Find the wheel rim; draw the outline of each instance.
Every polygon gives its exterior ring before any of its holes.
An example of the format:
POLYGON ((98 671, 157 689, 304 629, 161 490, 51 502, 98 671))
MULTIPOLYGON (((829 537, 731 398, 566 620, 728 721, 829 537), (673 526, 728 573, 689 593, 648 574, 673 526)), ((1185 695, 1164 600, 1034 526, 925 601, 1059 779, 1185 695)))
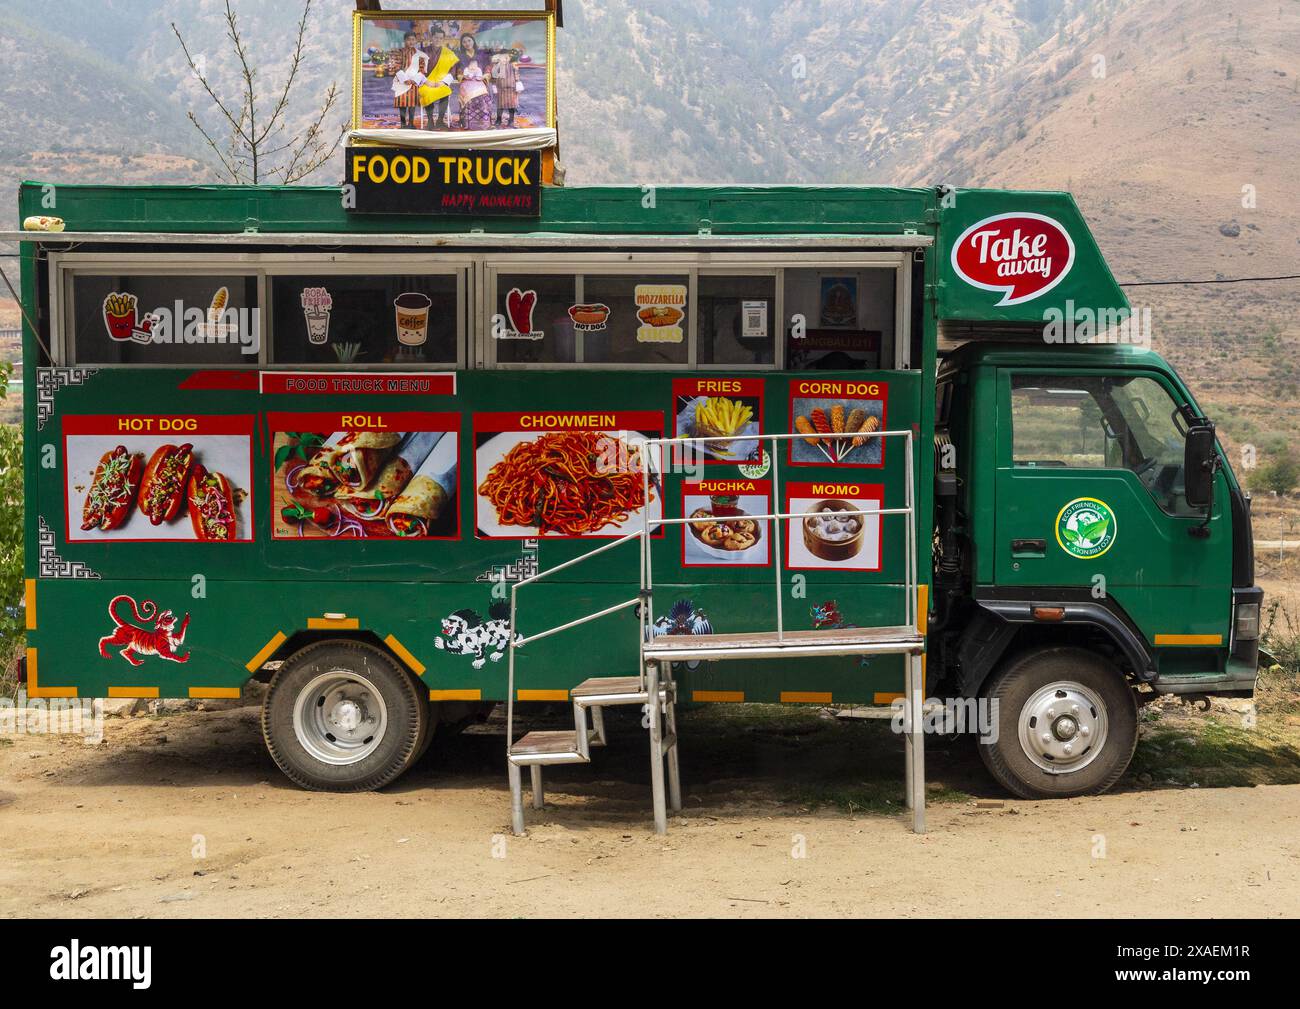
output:
POLYGON ((294 708, 293 725, 297 740, 312 757, 325 763, 338 766, 354 764, 372 754, 383 740, 387 725, 387 711, 383 698, 375 684, 364 676, 348 669, 337 669, 318 675, 300 691, 294 708))
POLYGON ((1105 706, 1099 695, 1089 687, 1070 681, 1058 681, 1040 688, 1022 707, 1019 719, 1019 739, 1025 755, 1038 767, 1052 774, 1065 774, 1080 771, 1094 760, 1105 746, 1108 725, 1105 706))

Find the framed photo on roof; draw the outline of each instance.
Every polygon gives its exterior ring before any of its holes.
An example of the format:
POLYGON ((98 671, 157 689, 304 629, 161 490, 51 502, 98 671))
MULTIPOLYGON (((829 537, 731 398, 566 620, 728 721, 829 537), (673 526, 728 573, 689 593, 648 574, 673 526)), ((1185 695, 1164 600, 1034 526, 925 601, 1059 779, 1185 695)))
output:
POLYGON ((468 133, 502 129, 554 128, 555 13, 548 11, 514 12, 470 11, 359 11, 354 13, 352 129, 413 129, 437 132, 468 133))

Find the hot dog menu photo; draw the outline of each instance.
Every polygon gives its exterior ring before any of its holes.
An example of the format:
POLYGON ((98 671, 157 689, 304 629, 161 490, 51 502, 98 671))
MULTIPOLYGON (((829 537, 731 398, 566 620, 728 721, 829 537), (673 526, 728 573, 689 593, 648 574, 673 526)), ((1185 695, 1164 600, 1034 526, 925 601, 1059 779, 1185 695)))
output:
POLYGON ((67 537, 69 541, 132 540, 222 542, 248 541, 253 538, 251 492, 253 416, 142 416, 112 415, 108 416, 68 416, 63 419, 66 471, 67 537))
POLYGON ((267 416, 273 438, 273 539, 453 539, 459 536, 457 500, 459 413, 382 411, 370 413, 272 413, 267 416))

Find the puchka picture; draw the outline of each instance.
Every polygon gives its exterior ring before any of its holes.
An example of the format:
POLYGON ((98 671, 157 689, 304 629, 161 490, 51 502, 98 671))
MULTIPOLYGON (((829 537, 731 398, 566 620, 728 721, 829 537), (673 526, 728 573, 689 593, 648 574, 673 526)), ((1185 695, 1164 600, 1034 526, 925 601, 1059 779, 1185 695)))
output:
POLYGON ((554 17, 548 12, 516 12, 404 11, 397 17, 385 12, 357 12, 354 17, 352 128, 357 129, 416 129, 432 131, 480 131, 553 126, 554 62, 554 17))

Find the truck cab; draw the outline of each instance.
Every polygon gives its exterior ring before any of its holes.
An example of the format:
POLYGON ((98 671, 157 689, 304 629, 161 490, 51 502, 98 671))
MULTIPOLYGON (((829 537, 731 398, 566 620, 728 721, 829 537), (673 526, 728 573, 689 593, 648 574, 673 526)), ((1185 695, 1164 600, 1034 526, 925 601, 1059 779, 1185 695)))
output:
POLYGON ((937 372, 935 614, 931 647, 939 653, 944 685, 958 695, 998 701, 1000 740, 980 748, 992 774, 1021 796, 1073 795, 1105 789, 1122 775, 1136 745, 1137 705, 1157 694, 1250 696, 1257 671, 1261 590, 1255 586, 1249 504, 1203 412, 1171 366, 1153 350, 1121 344, 1046 345, 1041 339, 1022 343, 969 342, 944 359, 937 372))

